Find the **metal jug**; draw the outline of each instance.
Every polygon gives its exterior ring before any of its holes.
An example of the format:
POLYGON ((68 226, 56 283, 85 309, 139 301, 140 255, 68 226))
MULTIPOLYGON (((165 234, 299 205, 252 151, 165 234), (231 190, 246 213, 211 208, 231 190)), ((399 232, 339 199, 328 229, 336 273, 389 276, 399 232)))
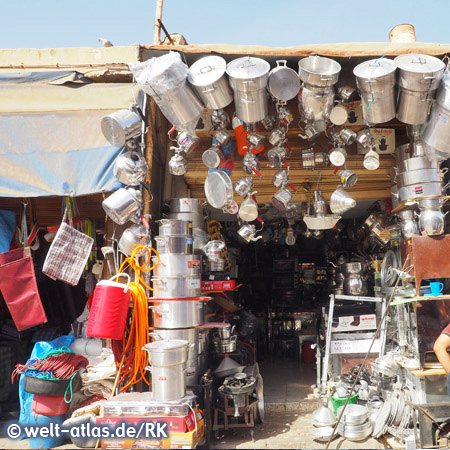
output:
POLYGON ((138 185, 143 182, 147 174, 148 167, 146 161, 136 152, 127 152, 118 156, 114 164, 113 172, 115 177, 123 184, 130 186, 138 185))
POLYGON ((244 224, 238 231, 239 236, 241 236, 244 240, 248 242, 255 241, 262 239, 262 236, 255 237, 256 233, 261 230, 256 230, 255 226, 251 224, 244 224))

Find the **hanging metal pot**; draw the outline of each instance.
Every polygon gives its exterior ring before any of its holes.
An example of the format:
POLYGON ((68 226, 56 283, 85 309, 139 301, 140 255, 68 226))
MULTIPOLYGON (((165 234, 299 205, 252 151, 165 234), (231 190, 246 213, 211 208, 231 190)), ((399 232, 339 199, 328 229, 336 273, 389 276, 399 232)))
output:
MULTIPOLYGON (((203 207, 201 202, 199 199, 189 198, 171 198, 169 205, 170 209, 170 213, 194 213, 203 214, 203 207)), ((197 226, 193 224, 194 228, 197 226)), ((189 218, 185 220, 190 220, 189 218)))
POLYGON ((140 190, 129 187, 127 188, 120 188, 102 202, 102 206, 109 218, 119 225, 122 225, 131 220, 135 222, 141 222, 139 217, 142 204, 142 195, 140 190))
POLYGON ((283 146, 279 145, 277 146, 272 148, 268 151, 267 156, 268 159, 274 166, 279 167, 284 162, 288 155, 288 149, 283 146))
POLYGON ((283 128, 278 128, 274 130, 273 130, 269 136, 268 138, 268 142, 273 146, 277 146, 282 144, 286 142, 286 130, 283 128))
POLYGON ((214 138, 220 146, 225 146, 230 142, 231 138, 230 134, 226 131, 222 129, 218 129, 220 130, 216 130, 214 134, 214 138))
POLYGON ((259 160, 256 155, 250 152, 247 152, 244 157, 242 161, 242 166, 245 173, 249 175, 255 174, 259 177, 261 177, 260 170, 260 164, 259 160))
POLYGON ((255 221, 258 216, 258 205, 255 196, 256 192, 252 192, 254 193, 249 194, 247 198, 241 204, 238 215, 241 219, 245 221, 250 222, 255 221))
MULTIPOLYGON (((292 203, 292 195, 290 191, 288 189, 283 188, 279 190, 273 195, 272 199, 272 203, 277 209, 282 210, 289 210, 293 208, 294 206, 292 203)), ((296 190, 293 186, 292 189, 296 190)))
POLYGON ((123 109, 115 112, 102 118, 101 123, 101 129, 105 137, 110 144, 114 146, 120 147, 124 146, 127 141, 136 138, 141 135, 142 129, 142 118, 135 112, 127 109, 123 109))
POLYGON ((155 239, 157 246, 157 250, 159 254, 193 254, 193 236, 156 236, 155 239))
POLYGON ((355 142, 357 137, 357 133, 356 133, 352 130, 344 128, 344 129, 341 130, 339 135, 342 140, 346 145, 350 145, 354 143, 355 142))
POLYGON ((277 60, 276 62, 277 66, 270 71, 268 82, 268 90, 277 100, 285 102, 293 98, 298 94, 300 87, 300 80, 297 74, 294 70, 287 67, 287 60, 277 60))
POLYGON ((147 164, 144 158, 140 156, 138 152, 126 152, 118 156, 115 161, 113 171, 115 177, 123 184, 130 186, 138 185, 145 180, 147 174, 148 168, 147 164))
MULTIPOLYGON (((151 245, 151 237, 147 228, 142 225, 138 224, 133 224, 123 232, 120 238, 119 243, 119 250, 127 256, 130 257, 133 251, 139 246, 147 246, 151 245)), ((140 255, 144 254, 147 252, 143 249, 136 254, 140 255)))
POLYGON ((301 59, 299 62, 299 74, 300 80, 307 84, 321 87, 334 85, 338 80, 341 69, 340 64, 331 59, 315 55, 301 59))
POLYGON ((241 197, 245 198, 251 192, 253 185, 253 177, 242 177, 234 184, 234 188, 235 192, 239 194, 241 197))
POLYGON ((440 209, 422 209, 419 215, 419 228, 422 235, 435 236, 444 234, 445 230, 445 216, 440 209))
POLYGON ((344 147, 340 146, 339 146, 332 148, 329 154, 329 159, 332 164, 338 167, 339 167, 345 164, 347 153, 344 147))
POLYGON ((340 171, 339 176, 341 183, 344 188, 349 188, 353 187, 356 183, 358 179, 358 175, 354 172, 348 169, 344 169, 340 171))
POLYGON ((162 219, 158 221, 159 223, 159 236, 192 236, 193 232, 192 223, 189 221, 173 219, 162 219))
MULTIPOLYGON (((240 229, 238 231, 239 236, 241 236, 244 240, 248 242, 255 241, 262 239, 262 236, 255 237, 256 233, 262 229, 262 227, 260 230, 256 230, 255 226, 247 223, 247 224, 242 225, 240 229)), ((261 223, 263 222, 259 219, 261 223)))
POLYGON ((286 170, 282 169, 276 172, 272 180, 273 185, 278 188, 284 188, 289 182, 288 176, 288 172, 286 170))
POLYGON ((202 160, 206 167, 210 169, 217 169, 223 160, 224 156, 220 146, 216 145, 213 144, 210 148, 204 151, 202 155, 202 160))
POLYGON ((186 159, 178 152, 176 154, 172 156, 168 163, 169 173, 176 176, 181 176, 187 173, 188 169, 188 167, 186 159))
POLYGON ((250 146, 250 148, 254 148, 256 149, 260 148, 263 144, 265 140, 265 136, 258 132, 254 131, 247 133, 247 140, 250 146))
POLYGON ((216 170, 209 173, 205 181, 204 189, 206 197, 211 206, 215 208, 221 209, 229 203, 233 198, 233 185, 230 178, 224 171, 220 170, 216 170))

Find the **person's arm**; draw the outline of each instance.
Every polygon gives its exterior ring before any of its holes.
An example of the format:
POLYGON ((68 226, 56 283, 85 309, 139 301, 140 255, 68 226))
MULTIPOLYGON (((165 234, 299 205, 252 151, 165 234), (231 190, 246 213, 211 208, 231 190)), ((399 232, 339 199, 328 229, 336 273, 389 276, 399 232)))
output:
POLYGON ((435 341, 433 349, 439 361, 446 372, 450 374, 450 354, 447 352, 450 347, 450 336, 443 333, 435 341))

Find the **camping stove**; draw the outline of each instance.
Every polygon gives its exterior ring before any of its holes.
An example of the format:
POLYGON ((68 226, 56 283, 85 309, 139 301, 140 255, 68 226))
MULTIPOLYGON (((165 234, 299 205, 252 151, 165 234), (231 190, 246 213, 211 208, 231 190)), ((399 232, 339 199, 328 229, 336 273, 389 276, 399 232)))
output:
POLYGON ((254 391, 256 387, 256 380, 254 377, 248 376, 244 373, 240 372, 235 374, 234 376, 225 378, 223 385, 219 387, 219 393, 224 396, 233 399, 234 405, 234 417, 240 417, 239 407, 247 406, 248 402, 248 395, 254 391))

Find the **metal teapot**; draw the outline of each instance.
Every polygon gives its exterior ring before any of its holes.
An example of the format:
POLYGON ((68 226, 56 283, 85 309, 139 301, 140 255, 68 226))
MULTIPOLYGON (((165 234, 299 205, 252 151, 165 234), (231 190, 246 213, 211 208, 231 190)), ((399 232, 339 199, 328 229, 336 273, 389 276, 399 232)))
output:
POLYGON ((145 180, 147 174, 148 168, 146 161, 136 152, 127 152, 118 156, 114 164, 113 172, 115 177, 123 184, 130 186, 138 185, 145 180))
POLYGON ((256 233, 262 229, 262 227, 260 230, 256 230, 256 227, 253 225, 248 223, 243 225, 242 226, 238 231, 239 236, 241 236, 244 240, 248 242, 255 241, 262 239, 262 236, 255 237, 256 233))
POLYGON ((181 155, 179 151, 176 151, 175 155, 171 158, 168 164, 169 169, 169 173, 172 175, 180 176, 186 174, 188 170, 187 162, 185 158, 181 155))
MULTIPOLYGON (((135 248, 141 245, 146 246, 150 245, 151 239, 149 231, 145 226, 138 224, 133 224, 123 232, 121 237, 119 241, 119 248, 126 256, 130 257, 135 248)), ((136 254, 141 255, 145 253, 143 249, 136 254)))

